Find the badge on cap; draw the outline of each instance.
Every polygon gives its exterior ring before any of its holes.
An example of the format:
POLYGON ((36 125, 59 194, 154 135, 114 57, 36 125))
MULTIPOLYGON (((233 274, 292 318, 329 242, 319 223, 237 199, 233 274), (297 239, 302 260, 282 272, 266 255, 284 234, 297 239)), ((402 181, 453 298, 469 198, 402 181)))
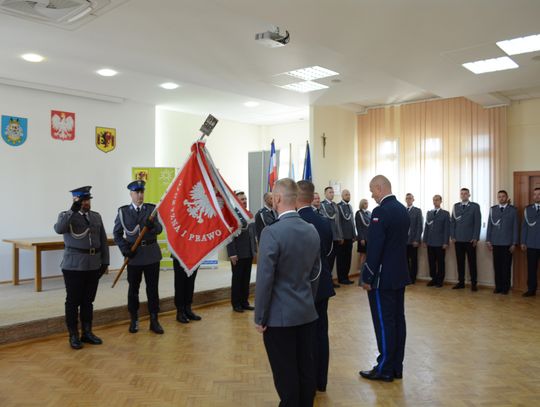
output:
POLYGON ((135 181, 130 182, 127 187, 130 191, 144 191, 145 189, 145 181, 141 180, 137 180, 135 181))
POLYGON ((81 187, 71 190, 70 193, 71 191, 73 197, 76 197, 82 200, 87 199, 92 199, 92 197, 90 191, 92 187, 93 186, 83 186, 85 187, 81 187))

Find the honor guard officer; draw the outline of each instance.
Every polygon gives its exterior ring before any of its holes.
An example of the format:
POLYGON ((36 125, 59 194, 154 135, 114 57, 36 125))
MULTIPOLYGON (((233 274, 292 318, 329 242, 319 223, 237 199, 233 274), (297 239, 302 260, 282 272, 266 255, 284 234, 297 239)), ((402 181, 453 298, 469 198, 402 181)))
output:
POLYGON ((63 234, 65 247, 61 266, 66 288, 65 319, 69 334, 69 344, 74 349, 79 349, 83 347, 82 342, 98 345, 103 341, 92 333, 93 306, 100 276, 107 270, 109 263, 109 250, 107 237, 100 214, 91 210, 90 201, 92 197, 90 193, 91 185, 72 190, 73 201, 70 209, 59 214, 57 222, 54 226, 56 233, 63 234), (82 334, 79 338, 78 324, 79 309, 82 328, 82 334))
POLYGON ((407 210, 410 220, 410 225, 407 244, 407 257, 409 272, 412 284, 416 283, 416 279, 418 270, 418 248, 421 242, 423 222, 422 213, 421 209, 413 206, 414 199, 414 195, 408 192, 406 195, 407 210))
POLYGON ((343 200, 337 204, 339 211, 339 220, 342 232, 343 243, 337 247, 336 260, 337 258, 337 270, 338 280, 340 284, 348 285, 354 283, 348 278, 351 265, 352 255, 352 246, 357 237, 355 222, 352 208, 350 204, 350 190, 344 189, 341 195, 343 200))
POLYGON ((143 274, 145 278, 148 309, 150 316, 150 330, 158 334, 163 334, 164 330, 158 322, 159 302, 158 288, 161 256, 161 250, 157 242, 157 237, 162 231, 162 225, 158 222, 151 221, 149 217, 155 209, 155 205, 144 202, 145 181, 138 180, 129 183, 127 187, 130 192, 132 203, 119 208, 115 221, 113 233, 115 242, 118 246, 123 256, 130 259, 127 267, 129 288, 128 289, 128 309, 131 319, 128 332, 134 333, 138 332, 139 289, 143 274), (134 253, 130 250, 145 225, 148 229, 140 245, 134 253))
POLYGON ((431 280, 426 284, 429 286, 443 287, 445 275, 445 257, 446 251, 449 245, 450 229, 450 216, 449 212, 441 208, 442 198, 440 195, 434 195, 433 199, 434 209, 427 212, 425 225, 424 229, 423 240, 427 247, 429 268, 431 280))
MULTIPOLYGON (((333 248, 330 255, 328 256, 329 266, 332 272, 337 252, 337 246, 343 243, 343 237, 341 227, 340 216, 337 204, 333 202, 334 195, 334 191, 332 187, 326 187, 324 191, 325 199, 321 203, 320 210, 322 215, 330 220, 333 234, 333 248)), ((335 283, 334 287, 339 287, 339 285, 335 283)))
POLYGON ((470 195, 470 191, 466 188, 462 188, 460 191, 461 202, 454 204, 451 220, 451 225, 450 232, 451 238, 455 243, 455 247, 459 281, 452 289, 461 289, 465 288, 465 255, 467 256, 471 281, 471 291, 477 291, 477 272, 476 247, 480 236, 481 222, 481 216, 480 207, 477 203, 469 201, 470 195))
POLYGON ((263 196, 264 204, 263 208, 258 211, 255 216, 255 222, 257 241, 259 241, 263 228, 271 224, 275 221, 276 215, 272 207, 272 192, 266 192, 263 196))
POLYGON ((511 284, 512 255, 518 242, 518 232, 517 209, 509 203, 508 195, 506 191, 500 190, 497 195, 499 204, 491 207, 487 229, 486 242, 488 249, 492 251, 495 281, 495 286, 494 293, 508 294, 511 284))
POLYGON ((392 193, 390 181, 382 175, 377 175, 371 181, 369 186, 373 199, 380 205, 373 210, 368 234, 369 248, 366 261, 363 267, 361 277, 363 288, 367 290, 369 301, 379 352, 377 359, 377 365, 370 370, 359 372, 362 377, 371 380, 379 380, 388 382, 402 378, 406 333, 406 325, 404 309, 404 300, 405 288, 410 282, 406 258, 406 249, 410 220, 405 208, 392 193))
POLYGON ((526 207, 524 211, 524 217, 522 226, 521 241, 521 249, 527 253, 528 282, 527 280, 528 290, 522 295, 527 297, 536 295, 537 285, 537 275, 538 263, 540 259, 540 188, 535 188, 533 192, 533 197, 534 203, 526 207))

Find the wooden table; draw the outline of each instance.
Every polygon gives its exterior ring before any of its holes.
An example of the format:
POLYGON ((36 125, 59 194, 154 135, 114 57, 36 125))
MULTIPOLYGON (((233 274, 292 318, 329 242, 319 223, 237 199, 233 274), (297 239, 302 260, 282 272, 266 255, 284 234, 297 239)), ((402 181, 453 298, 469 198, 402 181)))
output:
MULTIPOLYGON (((3 239, 4 242, 13 244, 12 254, 13 252, 13 285, 19 285, 19 250, 22 249, 30 250, 34 252, 35 264, 35 291, 39 292, 42 291, 42 277, 41 256, 41 252, 45 251, 60 250, 64 250, 64 244, 63 237, 61 235, 52 237, 9 239, 3 239)), ((112 235, 108 235, 108 245, 111 246, 115 245, 112 235)))

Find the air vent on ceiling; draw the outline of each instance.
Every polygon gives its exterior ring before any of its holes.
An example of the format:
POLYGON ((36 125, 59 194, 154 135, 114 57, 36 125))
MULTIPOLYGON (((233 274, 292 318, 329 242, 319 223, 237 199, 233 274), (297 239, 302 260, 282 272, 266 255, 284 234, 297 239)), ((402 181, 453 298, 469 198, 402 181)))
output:
POLYGON ((88 20, 95 16, 97 11, 102 11, 96 14, 102 14, 107 9, 112 8, 111 2, 117 5, 128 0, 27 0, 0 0, 0 12, 28 20, 52 25, 63 28, 71 29, 76 28, 81 25, 84 21, 88 20))

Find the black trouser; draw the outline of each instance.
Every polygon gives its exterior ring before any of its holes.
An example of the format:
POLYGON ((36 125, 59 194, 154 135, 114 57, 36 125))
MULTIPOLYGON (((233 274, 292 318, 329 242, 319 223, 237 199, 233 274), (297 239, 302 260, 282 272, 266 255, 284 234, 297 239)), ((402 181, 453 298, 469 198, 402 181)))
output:
POLYGON ((193 300, 193 296, 196 276, 198 271, 198 268, 194 271, 192 275, 188 277, 185 271, 180 264, 177 259, 173 258, 174 276, 174 283, 175 293, 174 297, 175 305, 177 309, 181 309, 187 306, 191 306, 193 300))
POLYGON ((139 308, 139 289, 143 274, 144 274, 148 304, 148 309, 149 313, 154 314, 159 312, 159 300, 158 287, 159 281, 160 263, 156 262, 148 265, 139 266, 135 265, 127 265, 129 287, 128 292, 128 311, 132 314, 137 313, 139 308))
POLYGON ((341 245, 338 244, 336 248, 337 272, 338 282, 345 282, 349 280, 349 277, 348 277, 351 265, 352 255, 352 251, 353 243, 352 239, 344 239, 341 245))
POLYGON ((83 271, 73 270, 62 270, 66 289, 65 314, 65 319, 67 327, 69 331, 75 331, 78 329, 79 309, 80 306, 80 317, 81 323, 92 323, 93 311, 93 302, 96 296, 99 279, 102 276, 100 270, 87 270, 83 271))
POLYGON ((428 246, 427 249, 428 255, 428 259, 430 275, 432 282, 438 285, 442 285, 444 281, 445 275, 445 255, 446 251, 440 246, 428 246))
POLYGON ((233 307, 249 306, 249 292, 252 264, 253 258, 251 257, 247 258, 238 259, 236 265, 232 265, 231 295, 231 303, 233 307))
POLYGON ((314 358, 316 377, 316 385, 318 389, 322 389, 326 388, 328 376, 329 356, 328 316, 327 314, 328 306, 328 298, 315 303, 316 310, 319 317, 316 323, 316 328, 314 350, 314 358))
POLYGON ((465 255, 467 255, 471 280, 472 285, 477 285, 477 272, 476 251, 476 247, 473 247, 472 242, 460 242, 456 241, 455 244, 456 257, 458 272, 458 278, 460 284, 464 284, 465 280, 465 255))
POLYGON ((291 327, 268 327, 263 335, 263 339, 271 367, 275 386, 281 401, 279 407, 313 407, 316 385, 313 352, 315 321, 310 323, 291 327))
POLYGON ((376 368, 380 374, 393 377, 396 373, 401 375, 403 368, 403 364, 406 336, 406 326, 404 310, 404 296, 405 288, 395 290, 389 289, 371 289, 368 294, 372 318, 376 335, 379 354, 376 368))
POLYGON ((511 246, 505 246, 493 245, 493 260, 495 283, 495 290, 501 292, 506 292, 510 291, 511 281, 512 254, 509 250, 511 246))
POLYGON ((527 248, 527 253, 528 275, 528 279, 527 283, 528 287, 528 291, 532 292, 536 292, 537 288, 537 275, 538 263, 540 259, 540 249, 527 248))
POLYGON ((415 247, 411 244, 407 244, 407 261, 409 273, 410 278, 412 283, 415 283, 417 275, 418 267, 418 247, 415 247))

